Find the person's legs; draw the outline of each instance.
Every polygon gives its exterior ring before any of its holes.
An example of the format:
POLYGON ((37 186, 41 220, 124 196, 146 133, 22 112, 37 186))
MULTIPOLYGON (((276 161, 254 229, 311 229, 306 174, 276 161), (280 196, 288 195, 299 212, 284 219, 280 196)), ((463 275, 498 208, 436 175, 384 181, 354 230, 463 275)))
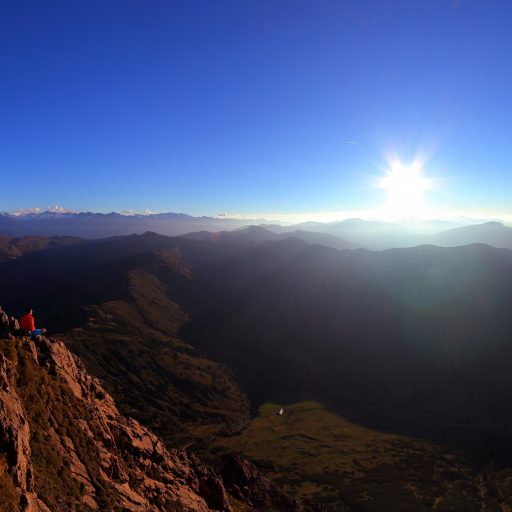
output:
POLYGON ((44 329, 36 329, 28 333, 32 336, 41 335, 45 333, 47 331, 44 329))

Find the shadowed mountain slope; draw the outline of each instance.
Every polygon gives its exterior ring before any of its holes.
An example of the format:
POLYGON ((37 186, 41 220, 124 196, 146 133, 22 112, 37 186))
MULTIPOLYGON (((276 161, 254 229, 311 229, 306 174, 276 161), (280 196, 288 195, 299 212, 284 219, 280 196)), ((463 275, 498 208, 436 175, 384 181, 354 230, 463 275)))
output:
POLYGON ((82 240, 78 238, 68 237, 52 237, 32 236, 17 238, 12 238, 0 236, 0 262, 10 260, 25 254, 53 247, 57 247, 63 245, 67 246, 80 243, 82 240))
POLYGON ((266 244, 202 270, 203 297, 212 297, 214 290, 222 289, 222 295, 200 306, 196 300, 187 304, 193 321, 185 326, 185 338, 200 346, 201 339, 208 340, 208 349, 240 373, 243 385, 253 399, 262 400, 269 396, 282 399, 304 391, 312 391, 375 420, 382 426, 413 429, 418 432, 449 432, 452 428, 471 431, 480 429, 511 434, 512 418, 508 406, 512 397, 509 373, 512 324, 512 252, 480 245, 446 249, 430 246, 380 252, 360 250, 339 252, 290 240, 274 244, 266 244))
MULTIPOLYGON (((2 290, 4 304, 19 315, 26 306, 27 291, 30 287, 30 304, 35 310, 39 325, 45 324, 52 331, 66 332, 65 342, 81 357, 90 371, 103 380, 125 414, 131 414, 150 427, 170 445, 179 446, 219 430, 238 429, 247 416, 247 402, 230 370, 223 365, 210 360, 177 336, 178 329, 188 318, 180 306, 170 298, 170 289, 185 287, 190 279, 190 269, 183 261, 175 240, 153 234, 85 243, 82 251, 76 252, 74 247, 30 255, 0 266, 0 276, 5 286, 2 290), (12 294, 9 300, 8 289, 12 294)), ((196 242, 182 241, 185 249, 196 242)))
POLYGON ((48 327, 65 332, 67 343, 82 356, 91 373, 101 376, 123 412, 128 412, 163 436, 168 445, 194 443, 198 450, 237 445, 217 442, 214 435, 236 431, 247 419, 246 392, 255 406, 268 401, 294 403, 311 394, 339 409, 352 423, 368 425, 375 430, 418 436, 466 450, 468 465, 509 467, 512 454, 512 379, 510 371, 512 348, 512 252, 480 244, 451 248, 428 246, 374 252, 362 249, 339 251, 318 245, 309 245, 293 237, 251 245, 165 237, 149 234, 89 242, 78 247, 58 248, 28 255, 0 265, 0 279, 7 285, 0 299, 20 309, 25 305, 27 288, 48 327))

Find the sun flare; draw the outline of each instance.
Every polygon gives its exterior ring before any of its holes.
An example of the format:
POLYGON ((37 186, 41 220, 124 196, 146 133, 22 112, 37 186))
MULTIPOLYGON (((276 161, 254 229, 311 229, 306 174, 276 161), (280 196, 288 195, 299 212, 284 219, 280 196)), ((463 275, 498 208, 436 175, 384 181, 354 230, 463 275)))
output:
POLYGON ((432 181, 424 176, 421 161, 415 160, 409 165, 405 164, 399 160, 393 160, 390 164, 385 176, 381 177, 378 182, 378 186, 386 190, 387 194, 386 201, 383 208, 384 213, 389 216, 400 217, 407 217, 421 214, 424 206, 423 201, 423 196, 426 191, 432 189, 432 181))

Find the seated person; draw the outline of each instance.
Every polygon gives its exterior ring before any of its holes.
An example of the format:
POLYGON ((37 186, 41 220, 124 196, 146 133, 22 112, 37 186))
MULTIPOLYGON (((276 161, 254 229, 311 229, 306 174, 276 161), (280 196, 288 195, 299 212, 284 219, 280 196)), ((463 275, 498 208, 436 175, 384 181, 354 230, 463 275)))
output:
POLYGON ((35 319, 32 314, 32 309, 28 308, 25 314, 20 319, 20 328, 25 331, 31 336, 40 335, 46 333, 46 329, 42 328, 43 329, 35 329, 35 319))

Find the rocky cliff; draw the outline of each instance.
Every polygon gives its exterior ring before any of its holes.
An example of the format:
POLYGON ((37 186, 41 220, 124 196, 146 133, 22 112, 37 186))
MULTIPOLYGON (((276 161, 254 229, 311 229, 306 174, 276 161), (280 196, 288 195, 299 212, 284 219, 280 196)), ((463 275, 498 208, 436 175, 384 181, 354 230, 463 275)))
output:
POLYGON ((166 448, 162 440, 134 419, 122 415, 99 381, 88 374, 82 362, 60 341, 40 336, 33 338, 21 336, 16 322, 0 309, 0 512, 91 512, 221 511, 226 512, 244 512, 262 510, 292 512, 303 510, 299 503, 285 494, 248 461, 235 456, 226 457, 218 474, 194 455, 182 450, 166 448))
POLYGON ((97 380, 88 375, 80 361, 60 342, 39 337, 35 340, 8 336, 0 341, 0 510, 5 511, 115 511, 192 511, 231 510, 226 489, 214 471, 183 451, 167 449, 159 439, 136 421, 121 415, 112 400, 97 380))

